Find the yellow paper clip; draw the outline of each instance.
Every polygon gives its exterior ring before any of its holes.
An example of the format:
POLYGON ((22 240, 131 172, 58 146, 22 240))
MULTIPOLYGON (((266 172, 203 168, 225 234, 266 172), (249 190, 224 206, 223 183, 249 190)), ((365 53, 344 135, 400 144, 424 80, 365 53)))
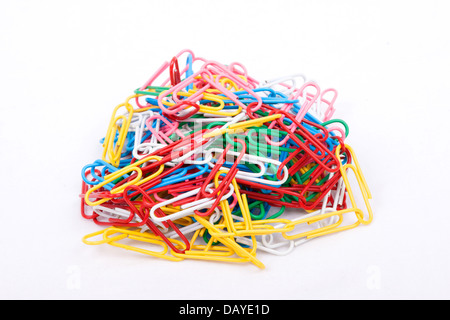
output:
MULTIPOLYGON (((153 234, 146 232, 133 231, 125 227, 110 227, 87 235, 82 238, 83 243, 90 245, 108 244, 113 246, 140 253, 173 261, 179 261, 184 260, 180 257, 176 257, 168 255, 169 251, 168 245, 159 237, 153 234), (127 244, 120 243, 118 242, 125 239, 134 240, 141 243, 154 244, 162 247, 162 251, 159 252, 134 246, 127 244), (102 240, 93 241, 88 239, 102 234, 102 240)), ((184 246, 183 242, 171 238, 170 241, 180 247, 184 246)))
POLYGON ((162 157, 154 156, 150 156, 144 158, 117 171, 105 176, 105 180, 89 189, 85 194, 85 200, 86 204, 90 206, 94 206, 99 205, 105 202, 110 200, 112 198, 105 198, 98 200, 94 202, 90 201, 89 196, 95 191, 126 174, 131 172, 136 171, 136 177, 132 180, 110 191, 111 194, 115 194, 123 192, 127 186, 132 185, 138 186, 148 181, 153 179, 159 175, 164 169, 164 164, 160 165, 160 166, 156 172, 142 179, 142 171, 138 166, 150 160, 160 160, 162 157))
MULTIPOLYGON (((264 269, 265 267, 263 263, 255 257, 256 253, 256 242, 252 236, 253 243, 253 247, 250 252, 241 246, 230 237, 219 237, 216 239, 220 242, 225 246, 229 248, 233 251, 245 261, 251 262, 261 269, 264 269)), ((194 218, 206 228, 211 232, 216 233, 222 232, 217 227, 204 218, 194 214, 194 218)), ((222 261, 227 261, 226 259, 222 261)))
POLYGON ((116 167, 119 166, 121 154, 123 149, 131 121, 133 116, 134 110, 132 106, 128 101, 138 95, 133 95, 128 98, 126 102, 122 103, 115 107, 112 114, 111 118, 105 137, 103 144, 103 148, 102 159, 116 167), (117 115, 118 110, 123 107, 128 111, 128 116, 122 115, 117 115), (115 143, 116 134, 118 132, 117 140, 115 143), (122 123, 118 124, 119 120, 122 123))
MULTIPOLYGON (((358 160, 354 151, 349 145, 345 144, 345 148, 350 152, 352 161, 355 164, 348 164, 342 165, 341 162, 340 171, 342 176, 353 208, 357 209, 357 205, 355 199, 348 177, 347 173, 347 169, 351 169, 355 175, 364 200, 365 205, 367 210, 368 216, 367 220, 364 220, 364 216, 361 209, 359 212, 356 212, 356 216, 361 223, 366 225, 371 223, 373 219, 373 214, 371 206, 369 201, 372 197, 366 181, 360 167, 358 160)), ((336 155, 339 160, 340 156, 341 145, 336 146, 336 155)))
POLYGON ((203 135, 204 138, 209 138, 213 137, 227 133, 232 133, 238 130, 242 130, 249 127, 254 126, 261 126, 266 122, 272 121, 281 117, 283 116, 280 114, 275 114, 277 115, 272 115, 255 119, 245 121, 230 125, 228 128, 220 129, 212 131, 203 135))
MULTIPOLYGON (((352 207, 346 209, 329 212, 294 221, 287 225, 286 227, 299 225, 304 223, 309 224, 315 223, 332 217, 338 217, 338 221, 330 225, 313 230, 304 232, 294 235, 289 235, 285 232, 282 233, 283 237, 289 240, 297 239, 302 237, 313 238, 354 228, 361 224, 370 224, 373 218, 372 210, 369 201, 371 199, 371 195, 355 154, 352 148, 345 143, 345 147, 350 153, 353 164, 348 163, 344 165, 341 162, 340 170, 352 207), (364 214, 362 209, 358 208, 347 174, 347 169, 351 169, 355 174, 359 188, 361 191, 368 214, 368 219, 364 221, 364 214), (354 223, 341 226, 343 219, 343 215, 347 213, 354 213, 357 219, 354 223)), ((336 156, 340 159, 341 144, 336 147, 336 156)))

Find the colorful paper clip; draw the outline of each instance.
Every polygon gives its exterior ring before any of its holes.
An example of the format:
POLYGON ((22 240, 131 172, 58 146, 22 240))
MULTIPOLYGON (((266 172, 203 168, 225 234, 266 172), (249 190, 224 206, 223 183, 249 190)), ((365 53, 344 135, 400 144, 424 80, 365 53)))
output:
POLYGON ((337 91, 332 88, 323 89, 300 73, 260 82, 250 76, 244 65, 236 62, 224 64, 196 56, 192 50, 184 49, 161 65, 148 80, 113 109, 102 144, 103 150, 100 158, 82 168, 81 215, 101 228, 83 237, 82 241, 89 245, 105 244, 169 261, 197 260, 234 263, 250 263, 261 269, 266 267, 259 258, 263 253, 283 256, 312 239, 369 224, 373 221, 370 191, 353 148, 348 143, 349 127, 344 120, 333 118, 336 108, 337 91), (149 249, 149 244, 160 247, 159 251, 149 249))

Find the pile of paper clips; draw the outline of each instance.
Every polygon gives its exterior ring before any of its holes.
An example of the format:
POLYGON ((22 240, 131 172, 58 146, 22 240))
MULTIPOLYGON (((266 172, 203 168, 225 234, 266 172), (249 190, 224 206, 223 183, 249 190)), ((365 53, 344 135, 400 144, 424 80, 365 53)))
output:
POLYGON ((113 110, 103 144, 102 158, 82 168, 81 215, 103 228, 84 237, 83 242, 90 245, 106 244, 173 261, 191 259, 236 262, 250 262, 261 268, 265 265, 256 257, 259 250, 282 256, 307 240, 368 224, 372 221, 371 196, 354 151, 345 141, 349 131, 344 120, 332 119, 337 92, 333 89, 321 90, 317 84, 301 75, 296 75, 260 82, 251 77, 241 63, 223 64, 195 56, 191 50, 183 50, 159 68, 146 83, 113 110), (362 194, 358 198, 365 210, 358 207, 354 192, 355 188, 362 194), (347 175, 351 170, 354 174, 353 184, 347 175), (185 62, 180 69, 182 56, 185 62))

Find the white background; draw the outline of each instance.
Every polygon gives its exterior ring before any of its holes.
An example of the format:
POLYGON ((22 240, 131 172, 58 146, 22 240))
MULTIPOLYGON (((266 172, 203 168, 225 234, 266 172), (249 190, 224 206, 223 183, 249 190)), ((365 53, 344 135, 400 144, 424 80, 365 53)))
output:
POLYGON ((449 166, 450 60, 448 1, 201 1, 2 1, 0 5, 0 169, 1 228, 0 237, 0 299, 23 299, 450 299, 450 225, 448 204, 449 166), (287 256, 257 255, 267 268, 263 271, 250 264, 232 264, 196 261, 170 262, 107 246, 85 246, 80 237, 100 229, 90 221, 82 219, 79 211, 80 169, 100 156, 102 147, 98 142, 105 134, 112 110, 142 84, 160 65, 184 48, 189 48, 199 56, 226 63, 237 61, 245 65, 252 76, 261 80, 299 72, 318 82, 322 88, 335 87, 339 93, 335 117, 345 119, 351 128, 347 142, 355 149, 373 196, 373 224, 308 242, 287 256))

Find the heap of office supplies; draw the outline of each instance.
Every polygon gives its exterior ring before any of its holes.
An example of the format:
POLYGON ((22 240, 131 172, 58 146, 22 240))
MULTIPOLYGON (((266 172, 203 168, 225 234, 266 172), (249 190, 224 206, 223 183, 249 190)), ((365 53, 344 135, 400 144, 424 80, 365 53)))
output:
POLYGON ((353 150, 345 141, 349 131, 344 120, 332 119, 337 92, 333 89, 324 90, 300 74, 261 82, 251 77, 241 63, 224 64, 198 57, 190 50, 183 50, 159 68, 148 81, 114 109, 104 139, 102 157, 82 169, 81 215, 102 228, 83 237, 83 242, 90 245, 106 244, 173 261, 192 259, 231 262, 250 262, 263 269, 265 265, 256 257, 260 251, 282 256, 310 239, 369 224, 372 220, 371 195, 353 150), (358 192, 359 199, 365 209, 359 208, 355 196, 358 192), (350 170, 355 179, 348 179, 350 170))

